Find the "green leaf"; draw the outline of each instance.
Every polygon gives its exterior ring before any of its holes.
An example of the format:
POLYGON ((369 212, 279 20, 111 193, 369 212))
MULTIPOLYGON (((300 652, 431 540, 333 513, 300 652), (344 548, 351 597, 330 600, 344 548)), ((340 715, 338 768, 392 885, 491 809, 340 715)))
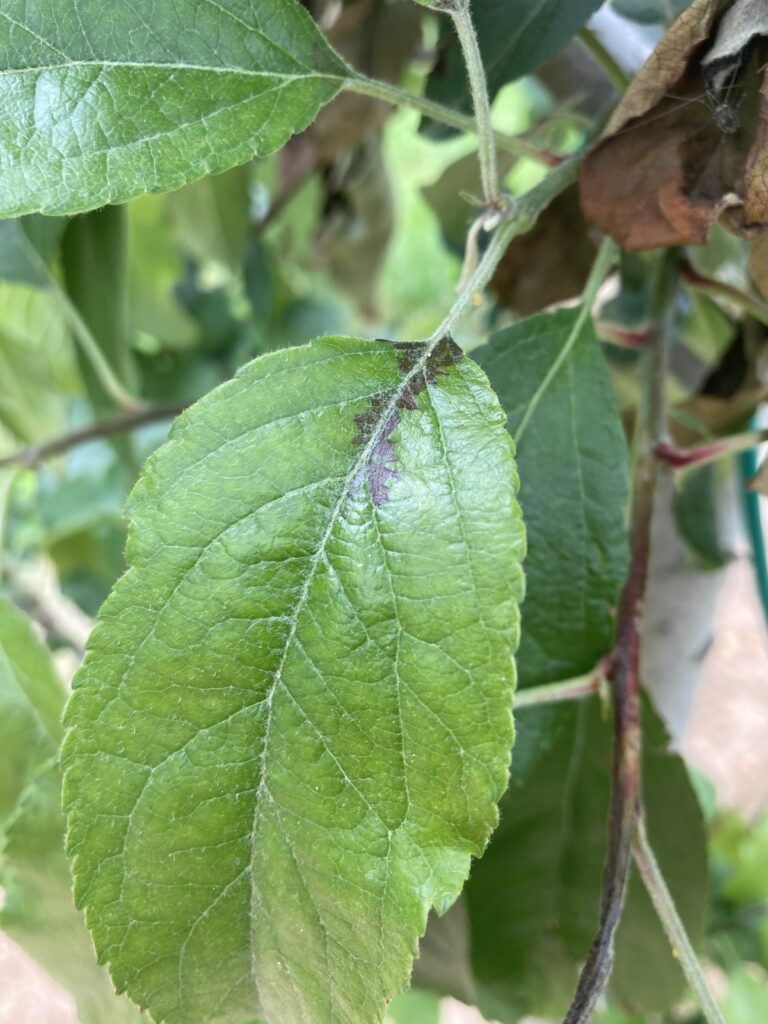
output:
POLYGON ((25 228, 23 219, 0 220, 0 279, 11 282, 28 284, 39 287, 48 287, 49 275, 45 264, 40 255, 33 245, 25 228))
POLYGON ((96 0, 40 0, 31 7, 25 0, 6 0, 0 14, 0 212, 5 215, 30 212, 76 213, 150 192, 169 191, 209 173, 223 171, 254 156, 270 154, 313 120, 319 107, 334 97, 351 73, 326 42, 309 15, 295 0, 180 0, 159 6, 152 0, 105 4, 96 0))
POLYGON ((427 930, 419 946, 419 956, 414 965, 412 983, 414 987, 448 995, 470 1005, 475 1002, 476 995, 470 960, 469 925, 466 906, 461 896, 445 914, 430 913, 427 930))
POLYGON ((722 497, 723 491, 730 483, 729 466, 721 463, 707 465, 697 468, 695 472, 684 474, 677 485, 674 496, 674 515, 677 528, 698 567, 704 569, 717 569, 726 566, 733 556, 730 546, 730 524, 727 520, 722 497))
MULTIPOLYGON (((475 865, 465 895, 470 915, 473 964, 483 1011, 514 1023, 522 1013, 561 1016, 569 1005, 580 968, 592 942, 597 923, 610 791, 611 729, 596 700, 558 709, 562 722, 557 741, 521 787, 513 783, 501 806, 501 823, 483 859, 475 865)), ((658 718, 645 708, 644 791, 651 841, 693 944, 702 938, 707 879, 705 837, 701 813, 682 760, 667 753, 667 740, 658 718)), ((648 1014, 668 1009, 684 987, 682 973, 639 879, 633 875, 619 932, 611 992, 620 1005, 648 1014)))
MULTIPOLYGON (((491 97, 504 85, 534 71, 568 42, 587 22, 591 16, 601 5, 602 0, 532 0, 516 0, 514 15, 510 14, 509 0, 472 0, 472 13, 491 97)), ((428 78, 427 93, 429 98, 466 111, 471 111, 471 102, 461 50, 449 22, 446 18, 442 25, 441 40, 438 46, 442 56, 439 66, 428 78)))
POLYGON ((72 393, 79 384, 73 349, 61 316, 61 309, 52 292, 0 280, 0 421, 19 441, 33 442, 52 436, 66 428, 68 392, 72 393))
POLYGON ((0 747, 3 753, 3 768, 0 774, 0 826, 13 809, 20 794, 40 766, 56 755, 62 734, 60 719, 66 695, 52 667, 48 653, 35 634, 27 618, 5 599, 0 596, 0 747))
POLYGON ((260 357, 181 416, 168 443, 151 458, 130 503, 129 569, 102 610, 67 713, 65 797, 78 903, 85 906, 99 956, 109 962, 116 984, 160 1020, 190 1024, 264 1016, 273 1024, 374 1024, 406 981, 429 907, 450 907, 497 820, 496 803, 506 786, 512 728, 510 710, 524 546, 510 439, 503 428, 503 414, 480 370, 446 338, 429 357, 423 345, 327 338, 260 357))
POLYGON ((169 195, 167 200, 176 235, 185 253, 199 263, 214 260, 237 272, 242 268, 250 227, 249 167, 241 165, 222 175, 210 175, 169 195))
POLYGON ((723 1006, 724 1015, 727 1024, 748 1024, 768 1018, 768 986, 765 973, 755 965, 747 964, 741 966, 728 977, 728 984, 723 1006))
MULTIPOLYGON (((62 266, 67 293, 73 305, 84 321, 107 361, 121 380, 129 380, 132 375, 127 310, 127 229, 125 208, 118 206, 108 206, 71 220, 64 235, 62 246, 62 266)), ((78 349, 80 370, 95 409, 102 415, 114 412, 115 402, 105 393, 103 385, 85 355, 78 349)))
POLYGON ((173 236, 173 223, 169 206, 169 197, 145 196, 127 206, 129 243, 128 274, 128 302, 131 331, 146 334, 172 349, 188 349, 196 342, 195 324, 178 301, 175 291, 184 274, 185 267, 183 258, 173 236))
POLYGON ((422 992, 408 992, 394 1000, 387 1013, 386 1024, 439 1024, 440 1018, 440 1009, 438 1000, 432 995, 422 992))
POLYGON ((508 429, 517 438, 521 493, 528 537, 527 582, 518 666, 521 686, 537 685, 586 673, 610 650, 613 636, 613 613, 626 570, 628 551, 625 514, 628 492, 627 448, 610 380, 591 322, 588 318, 573 341, 573 332, 578 329, 579 310, 564 310, 530 317, 493 336, 488 344, 472 353, 486 372, 509 418, 508 429), (549 372, 566 353, 554 377, 549 372))

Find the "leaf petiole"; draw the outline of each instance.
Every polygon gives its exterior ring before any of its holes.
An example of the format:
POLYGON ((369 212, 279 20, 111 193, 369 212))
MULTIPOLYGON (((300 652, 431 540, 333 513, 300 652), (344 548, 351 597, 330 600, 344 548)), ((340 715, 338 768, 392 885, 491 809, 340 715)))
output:
MULTIPOLYGON (((474 117, 461 113, 446 106, 388 83, 361 75, 344 80, 342 88, 363 95, 378 99, 398 107, 408 107, 416 110, 437 122, 462 132, 478 134, 478 125, 474 117)), ((496 145, 499 149, 517 156, 531 159, 550 167, 557 167, 564 159, 547 150, 541 150, 522 139, 494 131, 493 136, 496 145)))
POLYGON ((642 810, 638 817, 632 848, 633 857, 643 882, 686 978, 698 999, 707 1024, 725 1024, 724 1019, 716 1003, 661 871, 648 839, 644 816, 642 810))

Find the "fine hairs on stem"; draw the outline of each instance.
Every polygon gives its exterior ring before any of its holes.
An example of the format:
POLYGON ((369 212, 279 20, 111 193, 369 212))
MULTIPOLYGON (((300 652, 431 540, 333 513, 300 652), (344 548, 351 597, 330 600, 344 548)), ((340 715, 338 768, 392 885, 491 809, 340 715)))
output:
POLYGON ((454 25, 461 48, 467 72, 477 128, 479 166, 485 204, 490 209, 501 209, 502 203, 499 185, 495 141, 491 118, 491 113, 486 76, 475 30, 471 17, 469 0, 458 0, 447 8, 454 25))

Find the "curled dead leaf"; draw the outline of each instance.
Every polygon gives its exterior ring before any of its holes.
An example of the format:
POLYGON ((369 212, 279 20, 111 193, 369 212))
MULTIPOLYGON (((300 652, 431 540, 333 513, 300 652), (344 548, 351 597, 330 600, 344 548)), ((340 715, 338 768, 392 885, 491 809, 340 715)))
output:
POLYGON ((725 5, 715 0, 695 0, 675 22, 627 90, 600 140, 584 162, 580 181, 581 203, 586 219, 627 249, 706 243, 710 228, 720 217, 728 230, 750 238, 768 227, 768 41, 761 25, 746 34, 746 43, 723 41, 723 31, 734 21, 727 16, 751 0, 739 0, 725 5))

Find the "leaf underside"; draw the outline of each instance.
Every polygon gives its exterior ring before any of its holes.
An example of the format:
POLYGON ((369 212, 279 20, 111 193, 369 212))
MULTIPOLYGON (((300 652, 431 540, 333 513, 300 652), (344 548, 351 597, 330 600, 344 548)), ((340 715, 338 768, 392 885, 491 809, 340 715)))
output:
POLYGON ((183 416, 165 446, 150 460, 131 501, 130 570, 107 601, 92 637, 67 715, 65 796, 78 902, 85 907, 98 952, 116 982, 158 1019, 187 1024, 265 1017, 273 1024, 374 1024, 382 1019, 386 1001, 404 985, 429 908, 447 909, 496 823, 496 802, 506 786, 512 731, 510 711, 524 547, 511 445, 500 408, 481 371, 446 339, 426 362, 423 346, 328 338, 259 358, 183 416))
POLYGON ((72 213, 127 200, 142 193, 168 191, 200 177, 273 152, 312 121, 319 107, 333 98, 351 72, 328 45, 307 12, 294 0, 178 0, 158 5, 152 0, 38 0, 5 0, 0 11, 0 215, 24 212, 72 213))

